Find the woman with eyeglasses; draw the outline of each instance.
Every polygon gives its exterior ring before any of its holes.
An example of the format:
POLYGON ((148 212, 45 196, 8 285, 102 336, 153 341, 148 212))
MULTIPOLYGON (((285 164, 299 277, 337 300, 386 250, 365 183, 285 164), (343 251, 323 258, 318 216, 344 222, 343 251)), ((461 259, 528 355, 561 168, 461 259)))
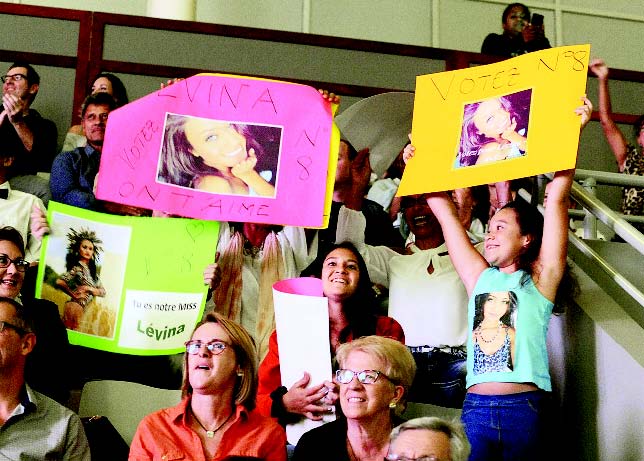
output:
POLYGON ((340 403, 344 417, 305 433, 301 438, 295 449, 293 461, 333 460, 338 461, 382 461, 388 453, 390 432, 394 427, 402 422, 395 414, 404 410, 406 394, 412 383, 416 369, 416 364, 409 350, 400 342, 392 339, 378 336, 367 336, 339 346, 336 357, 340 368, 335 372, 335 381, 339 386, 340 403))
MULTIPOLYGON (((340 345, 363 336, 374 335, 390 337, 404 343, 404 333, 399 323, 394 318, 377 315, 378 308, 366 265, 362 257, 353 244, 346 242, 335 245, 323 258, 321 272, 323 292, 328 299, 329 325, 329 340, 333 357, 340 345)), ((309 383, 311 376, 307 373, 289 389, 281 385, 279 354, 276 332, 272 332, 269 342, 269 350, 259 369, 259 386, 257 404, 259 410, 263 415, 275 417, 283 424, 295 422, 304 417, 313 420, 321 420, 323 414, 334 411, 334 405, 338 398, 336 385, 330 381, 319 383, 309 383)))
POLYGON ((170 459, 219 460, 235 457, 253 457, 268 461, 286 461, 286 438, 284 430, 275 422, 254 412, 257 383, 257 359, 254 342, 248 333, 239 325, 215 313, 210 313, 197 326, 186 346, 184 362, 183 399, 177 406, 159 411, 145 417, 138 428, 131 445, 129 461, 170 459))

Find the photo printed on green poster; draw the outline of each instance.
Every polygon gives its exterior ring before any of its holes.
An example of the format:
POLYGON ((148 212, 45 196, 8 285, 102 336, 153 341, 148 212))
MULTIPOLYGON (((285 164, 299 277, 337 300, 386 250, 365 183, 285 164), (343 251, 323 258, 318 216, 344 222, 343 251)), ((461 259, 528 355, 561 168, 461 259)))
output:
POLYGON ((43 242, 35 296, 55 302, 68 331, 70 343, 107 351, 139 355, 163 355, 181 352, 195 325, 201 318, 206 300, 207 288, 203 282, 203 269, 214 261, 219 231, 219 222, 180 218, 155 218, 110 215, 50 202, 48 214, 50 233, 43 242))

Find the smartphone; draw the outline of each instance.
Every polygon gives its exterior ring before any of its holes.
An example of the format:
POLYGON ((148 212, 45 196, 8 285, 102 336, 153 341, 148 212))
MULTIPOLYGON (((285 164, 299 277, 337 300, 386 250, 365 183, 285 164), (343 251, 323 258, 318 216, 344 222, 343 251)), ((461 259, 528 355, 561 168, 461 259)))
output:
POLYGON ((530 22, 531 25, 536 26, 543 26, 544 22, 544 16, 540 14, 536 13, 534 13, 530 22))

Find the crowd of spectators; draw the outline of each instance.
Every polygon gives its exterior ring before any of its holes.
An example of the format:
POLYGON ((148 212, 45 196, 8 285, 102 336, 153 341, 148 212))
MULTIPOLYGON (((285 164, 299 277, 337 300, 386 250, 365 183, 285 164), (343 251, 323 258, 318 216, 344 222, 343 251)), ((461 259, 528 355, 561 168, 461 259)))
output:
MULTIPOLYGON (((256 459, 280 461, 287 459, 286 425, 335 413, 339 419, 305 433, 292 454, 293 460, 390 460, 541 459, 548 420, 550 381, 544 333, 565 273, 568 198, 574 169, 554 173, 544 219, 531 206, 515 199, 508 182, 491 185, 482 199, 471 189, 403 197, 383 206, 367 198, 373 180, 368 148, 357 151, 346 136, 341 141, 329 229, 318 231, 251 223, 222 223, 216 258, 202 273, 210 294, 203 320, 195 327, 183 358, 183 398, 180 405, 151 414, 141 422, 131 446, 130 459, 256 459), (313 383, 308 371, 289 388, 282 385, 272 292, 274 282, 302 275, 319 277, 328 302, 329 342, 334 364, 334 379, 313 383), (463 409, 463 425, 438 418, 400 419, 409 401, 463 409), (494 430, 486 422, 498 406, 505 409, 494 416, 503 428, 494 430)), ((105 293, 98 280, 92 293, 80 298, 62 275, 59 285, 71 298, 63 314, 52 302, 34 298, 34 278, 43 234, 48 231, 45 212, 50 199, 83 209, 148 217, 154 212, 98 200, 94 194, 109 112, 129 102, 124 85, 114 74, 97 74, 80 110, 81 124, 69 128, 62 152, 56 152, 57 127, 31 107, 41 85, 37 71, 27 62, 16 62, 5 72, 0 120, 0 405, 0 452, 10 458, 89 459, 89 446, 79 418, 67 408, 71 390, 96 377, 138 380, 135 360, 112 361, 117 354, 92 352, 68 345, 66 330, 79 323, 84 304, 105 293), (74 357, 75 370, 70 369, 68 357, 74 357)), ((503 35, 491 34, 483 42, 482 53, 509 57, 550 47, 541 20, 521 4, 510 4, 502 14, 503 35)), ((644 129, 641 116, 634 127, 638 146, 630 143, 612 119, 606 63, 594 59, 589 68, 599 79, 599 120, 622 173, 643 174, 644 129)), ((623 213, 642 214, 643 196, 638 188, 624 189, 623 213)), ((399 145, 400 157, 385 174, 386 179, 399 179, 415 147, 399 145)), ((582 127, 588 122, 593 105, 586 98, 577 110, 582 127)), ((157 361, 140 368, 154 373, 157 361)), ((324 97, 335 103, 340 100, 324 91, 324 97)))

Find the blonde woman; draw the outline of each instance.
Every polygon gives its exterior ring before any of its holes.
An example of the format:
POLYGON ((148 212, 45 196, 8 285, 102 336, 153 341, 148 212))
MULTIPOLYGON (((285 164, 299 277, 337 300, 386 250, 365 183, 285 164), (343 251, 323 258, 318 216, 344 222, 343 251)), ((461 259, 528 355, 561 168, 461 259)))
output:
POLYGON ((336 355, 339 367, 335 374, 335 381, 339 387, 339 398, 343 416, 335 421, 312 430, 303 435, 295 449, 293 461, 333 460, 338 461, 382 461, 388 453, 390 432, 401 420, 396 415, 398 410, 404 410, 405 398, 414 378, 416 367, 415 361, 406 346, 396 340, 379 336, 367 336, 339 346, 336 355))

